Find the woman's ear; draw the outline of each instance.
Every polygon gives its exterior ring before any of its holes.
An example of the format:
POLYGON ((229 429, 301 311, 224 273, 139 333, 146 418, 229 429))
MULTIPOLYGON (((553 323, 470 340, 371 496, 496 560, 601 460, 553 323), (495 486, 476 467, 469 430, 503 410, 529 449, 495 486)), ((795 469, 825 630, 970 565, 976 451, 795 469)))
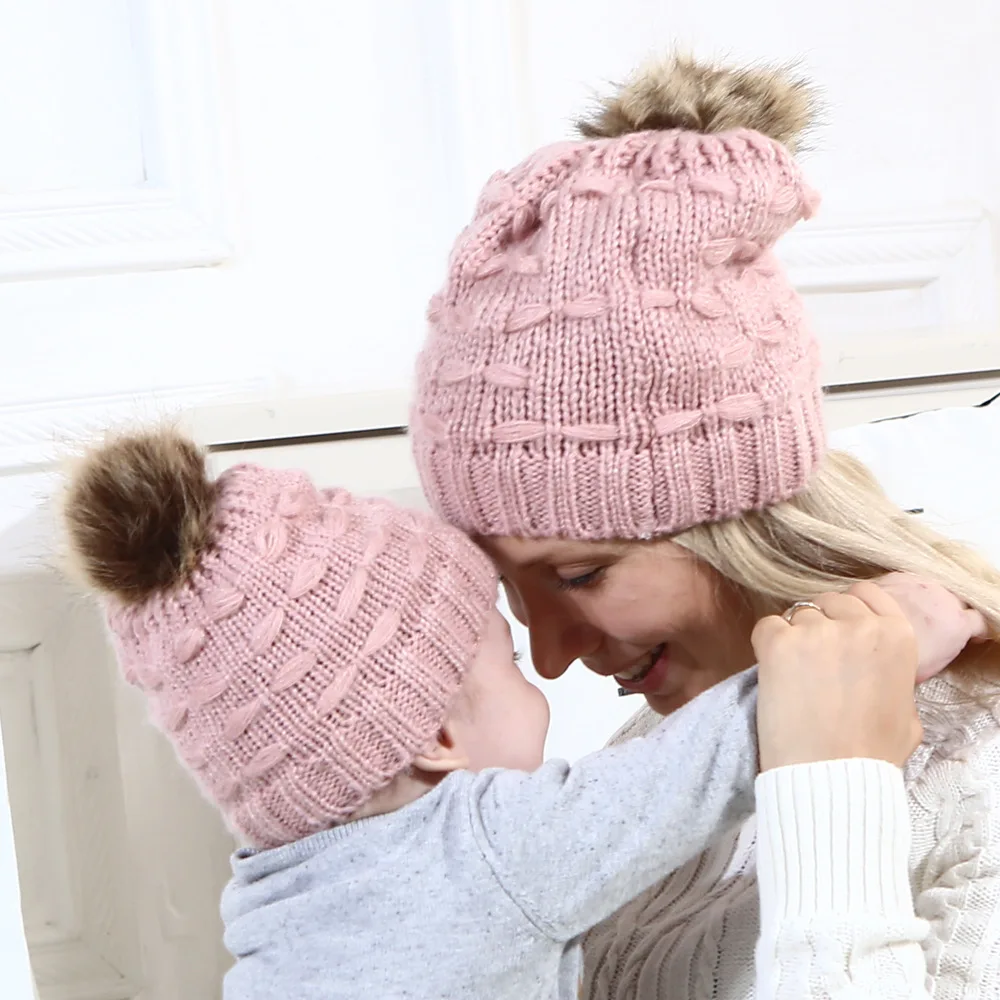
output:
POLYGON ((434 774, 443 774, 467 768, 469 764, 469 760, 456 740, 450 724, 446 722, 439 732, 433 744, 414 759, 413 766, 422 771, 434 774))

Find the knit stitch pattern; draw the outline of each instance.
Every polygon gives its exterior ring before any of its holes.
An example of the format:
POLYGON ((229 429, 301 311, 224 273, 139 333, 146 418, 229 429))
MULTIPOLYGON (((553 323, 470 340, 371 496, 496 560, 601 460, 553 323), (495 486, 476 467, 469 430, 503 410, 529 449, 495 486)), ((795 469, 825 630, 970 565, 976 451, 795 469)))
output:
POLYGON ((453 248, 447 281, 429 309, 430 336, 420 360, 411 435, 424 489, 434 509, 454 525, 477 534, 643 539, 782 501, 802 490, 824 451, 817 342, 808 329, 801 302, 771 250, 794 222, 812 215, 819 201, 784 145, 745 128, 715 136, 684 131, 650 132, 549 146, 485 185, 473 219, 453 248))
POLYGON ((398 774, 434 739, 484 635, 487 618, 496 601, 496 576, 489 562, 467 538, 423 512, 402 510, 382 500, 358 498, 343 490, 317 490, 304 473, 240 466, 220 478, 215 543, 189 582, 137 605, 114 604, 108 619, 125 679, 145 692, 154 722, 170 737, 180 758, 235 831, 256 848, 290 843, 346 819, 398 774))

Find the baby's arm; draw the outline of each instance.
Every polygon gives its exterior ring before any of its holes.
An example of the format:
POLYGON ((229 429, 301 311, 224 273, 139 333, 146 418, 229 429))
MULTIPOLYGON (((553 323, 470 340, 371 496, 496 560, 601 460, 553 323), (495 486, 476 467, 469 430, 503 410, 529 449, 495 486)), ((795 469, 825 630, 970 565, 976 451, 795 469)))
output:
POLYGON ((471 784, 472 821, 483 852, 507 892, 543 932, 560 941, 573 939, 618 910, 622 905, 705 849, 719 834, 753 811, 753 785, 757 770, 756 719, 756 669, 725 680, 663 720, 647 737, 596 752, 573 765, 552 760, 531 775, 514 771, 486 771, 471 784))

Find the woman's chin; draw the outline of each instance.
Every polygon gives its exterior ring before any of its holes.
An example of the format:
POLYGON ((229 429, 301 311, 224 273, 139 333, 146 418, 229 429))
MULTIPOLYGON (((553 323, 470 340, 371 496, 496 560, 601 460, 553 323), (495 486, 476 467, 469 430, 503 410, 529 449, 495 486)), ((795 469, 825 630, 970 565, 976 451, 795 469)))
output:
POLYGON ((667 694, 653 693, 645 695, 648 706, 656 713, 662 715, 668 715, 680 708, 691 699, 682 692, 674 692, 667 694))
POLYGON ((673 677, 675 683, 663 690, 645 695, 648 706, 656 713, 664 716, 672 713, 710 688, 723 681, 735 671, 718 675, 704 671, 692 670, 685 678, 673 677))

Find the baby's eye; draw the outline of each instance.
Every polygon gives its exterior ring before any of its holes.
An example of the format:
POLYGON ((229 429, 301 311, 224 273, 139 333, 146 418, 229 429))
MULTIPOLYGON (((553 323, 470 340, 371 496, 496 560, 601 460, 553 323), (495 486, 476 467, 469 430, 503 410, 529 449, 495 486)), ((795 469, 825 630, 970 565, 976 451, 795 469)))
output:
POLYGON ((558 581, 559 588, 565 590, 582 589, 597 584, 605 571, 605 567, 600 567, 575 577, 565 578, 560 577, 558 581))

